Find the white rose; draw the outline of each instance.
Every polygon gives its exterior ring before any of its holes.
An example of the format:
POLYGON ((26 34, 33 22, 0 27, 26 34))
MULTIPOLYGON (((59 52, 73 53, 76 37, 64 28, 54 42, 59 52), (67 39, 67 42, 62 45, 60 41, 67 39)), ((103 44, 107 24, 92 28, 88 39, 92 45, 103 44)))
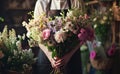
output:
POLYGON ((27 32, 26 36, 29 38, 31 36, 31 32, 27 32))
POLYGON ((57 31, 54 36, 57 43, 64 42, 65 38, 66 40, 66 35, 65 31, 61 30, 59 31, 57 31))

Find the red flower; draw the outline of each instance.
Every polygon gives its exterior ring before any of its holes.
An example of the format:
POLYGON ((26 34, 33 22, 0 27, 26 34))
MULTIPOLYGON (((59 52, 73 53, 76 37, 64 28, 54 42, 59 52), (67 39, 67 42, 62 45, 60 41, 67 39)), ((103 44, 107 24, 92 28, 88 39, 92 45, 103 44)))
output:
POLYGON ((108 56, 113 56, 114 55, 116 50, 115 51, 116 46, 113 44, 110 48, 107 53, 108 53, 108 56))

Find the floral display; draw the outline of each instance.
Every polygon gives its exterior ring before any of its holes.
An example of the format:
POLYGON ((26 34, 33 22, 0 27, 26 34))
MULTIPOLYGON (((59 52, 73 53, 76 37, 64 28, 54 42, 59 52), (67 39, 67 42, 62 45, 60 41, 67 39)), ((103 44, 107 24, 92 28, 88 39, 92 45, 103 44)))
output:
MULTIPOLYGON (((35 72, 40 73, 39 69, 41 68, 41 62, 44 62, 44 54, 42 54, 40 46, 42 43, 42 45, 47 47, 48 51, 45 51, 45 57, 48 56, 47 60, 51 63, 50 68, 53 67, 53 71, 49 74, 66 74, 66 70, 68 70, 69 68, 69 63, 71 66, 71 60, 73 60, 74 56, 72 57, 71 52, 73 50, 77 50, 78 46, 80 51, 79 51, 81 56, 79 60, 81 60, 82 66, 80 66, 82 69, 82 73, 85 74, 120 74, 119 68, 120 66, 120 24, 119 26, 120 20, 120 1, 118 0, 73 0, 73 2, 69 5, 71 5, 70 10, 68 10, 67 14, 64 14, 64 10, 59 14, 62 16, 54 16, 54 18, 48 17, 47 17, 46 13, 44 13, 34 19, 33 13, 39 13, 35 11, 27 13, 30 15, 32 15, 32 17, 25 15, 26 16, 20 19, 25 20, 26 20, 19 24, 23 24, 22 28, 24 27, 26 32, 27 29, 27 33, 22 35, 16 35, 16 31, 14 29, 8 30, 7 26, 6 25, 1 33, 0 31, 0 74, 9 74, 9 71, 16 72, 20 74, 30 74, 35 71, 35 72), (26 37, 28 41, 28 48, 26 49, 27 46, 22 43, 22 42, 26 37), (52 62, 50 58, 48 53, 50 50, 52 53, 52 62), (53 60, 55 61, 54 63, 58 66, 54 68, 53 60), (33 18, 28 20, 28 22, 26 18, 33 18), (60 58, 60 64, 59 62, 58 64, 59 60, 60 58), (38 52, 39 50, 40 49, 40 53, 38 52), (38 57, 38 59, 36 58, 34 57, 38 57), (34 68, 32 71, 32 67, 34 68), (42 61, 41 59, 42 56, 42 61), (66 66, 67 63, 67 68, 66 66)), ((0 28, 5 24, 4 21, 8 23, 9 23, 9 21, 13 22, 4 14, 5 15, 5 19, 9 19, 8 20, 4 20, 4 18, 0 16, 0 20, 1 24, 3 24, 0 28)), ((17 28, 22 29, 18 27, 20 26, 16 24, 11 25, 9 26, 12 27, 15 25, 15 29, 17 28)), ((19 21, 19 17, 18 18, 15 22, 14 20, 13 23, 19 21)), ((75 66, 77 65, 72 64, 72 67, 75 66)), ((70 67, 70 73, 72 71, 70 67)), ((45 59, 45 64, 46 62, 46 57, 45 59)), ((47 69, 43 69, 45 70, 49 69, 45 67, 47 69)), ((19 12, 21 13, 20 14, 25 14, 23 13, 19 12)), ((20 33, 24 31, 19 32, 20 33)), ((79 62, 78 59, 77 62, 79 62)))
POLYGON ((54 56, 62 57, 63 55, 69 51, 70 51, 71 48, 75 46, 81 42, 85 42, 87 40, 92 41, 94 38, 94 30, 93 32, 92 28, 88 27, 88 23, 86 23, 86 20, 89 20, 89 18, 87 14, 81 15, 79 14, 75 16, 73 11, 69 11, 66 17, 60 16, 62 17, 57 17, 53 20, 50 19, 52 18, 46 18, 45 14, 43 14, 39 17, 41 18, 36 19, 32 19, 28 22, 30 23, 23 22, 23 24, 26 28, 28 32, 27 35, 28 37, 45 45, 49 48, 48 49, 52 51, 54 56), (72 47, 68 46, 69 42, 70 43, 72 47), (58 52, 62 52, 62 54, 60 53, 58 52))
POLYGON ((35 18, 31 19, 27 24, 24 20, 23 25, 24 26, 25 26, 28 32, 27 31, 27 35, 30 39, 34 39, 33 40, 46 46, 52 53, 51 57, 61 57, 65 55, 67 53, 71 51, 71 49, 72 49, 79 44, 81 44, 81 46, 84 42, 88 41, 92 41, 94 38, 94 32, 90 24, 90 17, 86 14, 84 14, 80 13, 80 10, 70 10, 67 14, 66 18, 64 15, 64 14, 61 13, 62 16, 58 17, 56 15, 55 19, 48 18, 47 19, 45 14, 43 14, 37 19, 33 19, 35 18))
POLYGON ((23 71, 23 74, 25 73, 25 70, 30 70, 32 69, 32 65, 35 61, 35 59, 31 49, 23 49, 22 46, 22 40, 26 39, 25 38, 24 34, 23 36, 18 35, 18 38, 14 29, 10 30, 9 31, 6 25, 3 30, 4 31, 0 33, 0 71, 3 72, 4 70, 11 71, 15 71, 20 72, 22 73, 23 71))
POLYGON ((111 43, 112 40, 111 33, 111 26, 113 23, 113 12, 111 8, 112 7, 108 7, 104 8, 106 9, 104 12, 100 11, 95 12, 97 13, 96 15, 92 15, 93 17, 93 22, 92 22, 94 26, 95 36, 96 37, 94 41, 92 42, 88 42, 90 51, 90 57, 89 55, 91 63, 94 68, 98 70, 103 70, 101 71, 106 70, 108 70, 112 68, 114 62, 112 61, 114 61, 113 57, 115 57, 117 49, 118 49, 116 43, 112 43, 114 42, 111 43))

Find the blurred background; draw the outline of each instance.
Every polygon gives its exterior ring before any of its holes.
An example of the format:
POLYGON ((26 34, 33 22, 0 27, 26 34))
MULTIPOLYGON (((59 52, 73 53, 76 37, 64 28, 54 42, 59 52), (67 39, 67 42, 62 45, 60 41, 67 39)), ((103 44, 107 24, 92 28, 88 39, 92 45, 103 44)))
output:
POLYGON ((0 26, 0 31, 2 31, 2 30, 4 26, 4 25, 8 25, 9 30, 10 28, 14 28, 16 30, 17 34, 27 33, 26 32, 26 31, 24 27, 22 27, 22 21, 24 20, 25 21, 29 21, 27 20, 31 18, 31 15, 27 14, 30 12, 34 10, 34 8, 36 0, 0 0, 0 21, 1 19, 0 26))

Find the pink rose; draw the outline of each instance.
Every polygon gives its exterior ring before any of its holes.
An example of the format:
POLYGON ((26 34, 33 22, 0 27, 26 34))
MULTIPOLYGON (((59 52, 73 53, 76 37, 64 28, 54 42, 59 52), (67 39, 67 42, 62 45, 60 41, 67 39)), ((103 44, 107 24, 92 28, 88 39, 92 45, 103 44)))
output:
POLYGON ((86 39, 88 35, 86 30, 82 28, 80 31, 79 35, 78 33, 78 38, 82 41, 86 41, 86 39))
POLYGON ((115 50, 116 46, 114 45, 112 45, 108 51, 107 54, 108 52, 108 56, 111 56, 115 54, 115 50))
POLYGON ((96 55, 96 53, 93 49, 90 53, 90 59, 95 59, 96 55))
POLYGON ((50 31, 50 29, 47 29, 43 30, 42 34, 43 40, 45 40, 49 38, 50 36, 51 29, 50 31))

